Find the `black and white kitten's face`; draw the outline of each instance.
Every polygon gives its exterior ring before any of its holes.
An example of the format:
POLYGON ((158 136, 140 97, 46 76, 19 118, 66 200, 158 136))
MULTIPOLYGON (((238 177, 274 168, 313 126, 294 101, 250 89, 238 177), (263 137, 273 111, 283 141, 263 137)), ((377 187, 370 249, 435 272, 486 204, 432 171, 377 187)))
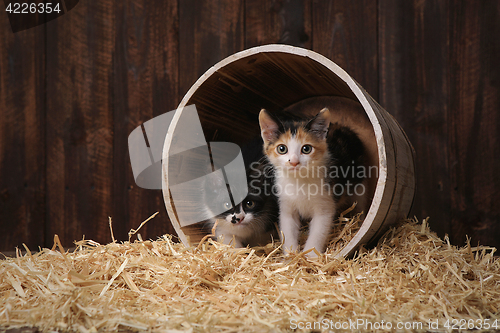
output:
POLYGON ((227 225, 231 224, 235 227, 239 228, 243 228, 248 227, 249 224, 255 223, 255 219, 264 217, 263 216, 268 212, 265 210, 266 206, 266 201, 268 198, 262 195, 256 195, 250 194, 239 204, 233 209, 231 202, 227 202, 227 201, 222 204, 225 209, 228 209, 225 212, 216 216, 217 219, 224 220, 227 225))
POLYGON ((228 244, 234 237, 234 243, 235 247, 264 245, 271 241, 278 238, 274 224, 278 218, 278 206, 275 198, 271 193, 272 180, 261 175, 257 176, 248 176, 248 181, 249 193, 241 203, 235 203, 234 208, 231 201, 228 200, 226 186, 223 178, 213 178, 206 186, 204 190, 204 198, 206 207, 216 207, 218 211, 225 210, 219 214, 212 214, 213 218, 209 222, 211 226, 217 219, 216 236, 223 236, 224 243, 228 244))

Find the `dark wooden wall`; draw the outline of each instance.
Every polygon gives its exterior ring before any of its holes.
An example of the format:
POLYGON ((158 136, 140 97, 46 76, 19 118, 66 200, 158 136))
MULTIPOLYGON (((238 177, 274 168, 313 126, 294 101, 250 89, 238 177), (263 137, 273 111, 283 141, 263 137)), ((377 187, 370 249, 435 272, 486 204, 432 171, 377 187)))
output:
POLYGON ((0 250, 11 250, 25 242, 31 248, 52 245, 54 234, 58 234, 66 247, 82 237, 104 243, 111 241, 107 217, 112 216, 115 238, 126 241, 128 232, 156 211, 161 213, 140 231, 144 238, 154 238, 171 230, 160 191, 144 190, 135 185, 128 156, 127 137, 132 130, 143 122, 175 108, 186 91, 205 70, 227 56, 249 47, 270 43, 285 43, 309 48, 328 57, 345 69, 398 120, 407 133, 417 152, 418 190, 412 213, 421 219, 430 216, 431 227, 441 235, 448 233, 453 243, 461 245, 468 234, 474 243, 500 246, 500 1, 360 0, 353 1, 293 0, 183 0, 177 1, 112 0, 108 1, 82 1, 69 13, 45 25, 13 34, 2 8, 0 20, 0 250))

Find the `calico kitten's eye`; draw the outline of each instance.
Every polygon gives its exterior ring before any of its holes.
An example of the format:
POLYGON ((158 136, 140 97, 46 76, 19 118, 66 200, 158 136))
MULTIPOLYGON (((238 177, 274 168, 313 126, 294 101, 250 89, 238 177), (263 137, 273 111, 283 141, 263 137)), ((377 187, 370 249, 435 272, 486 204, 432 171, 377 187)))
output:
POLYGON ((312 146, 310 145, 304 145, 303 147, 302 145, 301 152, 304 154, 308 154, 312 152, 312 146))
POLYGON ((277 152, 282 155, 287 153, 288 149, 286 145, 282 144, 281 144, 277 146, 277 152))
POLYGON ((255 203, 253 200, 247 200, 245 203, 245 208, 250 209, 254 208, 256 204, 255 203))
POLYGON ((232 208, 232 204, 230 202, 227 202, 223 203, 223 205, 224 209, 228 210, 232 208))

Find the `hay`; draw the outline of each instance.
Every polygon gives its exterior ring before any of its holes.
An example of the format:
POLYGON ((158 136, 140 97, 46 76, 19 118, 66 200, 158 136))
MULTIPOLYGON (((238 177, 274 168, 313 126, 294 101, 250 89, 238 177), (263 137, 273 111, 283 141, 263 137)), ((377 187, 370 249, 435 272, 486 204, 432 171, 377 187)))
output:
POLYGON ((54 247, 34 254, 26 249, 26 254, 0 261, 0 326, 5 328, 33 326, 43 330, 90 332, 114 329, 164 331, 170 330, 240 332, 297 330, 302 331, 333 329, 355 330, 366 331, 377 330, 381 331, 398 330, 401 323, 410 331, 444 330, 447 322, 450 326, 463 320, 467 323, 494 325, 500 314, 500 260, 493 256, 496 249, 483 246, 457 248, 442 240, 429 230, 425 220, 421 225, 414 220, 390 230, 374 249, 360 251, 353 260, 335 259, 356 221, 355 217, 345 222, 339 241, 334 238, 329 249, 316 261, 307 261, 302 253, 283 258, 279 244, 258 248, 235 249, 208 238, 197 246, 186 248, 167 235, 155 241, 137 241, 102 245, 90 240, 77 241, 75 251, 65 252, 57 238, 54 247))

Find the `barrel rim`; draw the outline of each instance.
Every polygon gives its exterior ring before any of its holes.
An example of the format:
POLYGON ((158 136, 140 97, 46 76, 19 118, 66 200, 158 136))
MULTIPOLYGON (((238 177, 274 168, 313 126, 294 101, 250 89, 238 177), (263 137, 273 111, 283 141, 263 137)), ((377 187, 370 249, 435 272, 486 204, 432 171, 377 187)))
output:
POLYGON ((364 109, 372 125, 377 143, 379 162, 378 178, 375 192, 370 207, 360 228, 349 242, 340 252, 338 256, 343 257, 352 253, 360 244, 364 240, 369 240, 382 224, 389 211, 378 212, 387 190, 388 172, 386 142, 389 138, 385 137, 380 121, 384 121, 383 117, 377 117, 375 109, 371 105, 367 97, 367 93, 363 91, 355 80, 345 71, 331 60, 320 54, 310 50, 294 46, 278 44, 269 44, 248 49, 236 53, 220 61, 206 71, 190 88, 181 101, 170 124, 165 140, 162 159, 163 163, 162 171, 162 190, 167 211, 173 225, 180 239, 186 246, 190 245, 181 227, 174 210, 169 192, 167 172, 168 168, 168 154, 173 136, 173 131, 181 116, 183 109, 199 88, 206 80, 219 70, 232 63, 260 53, 285 53, 296 56, 303 56, 319 63, 324 66, 346 83, 364 109), (375 220, 379 213, 383 213, 385 218, 379 217, 380 221, 375 220), (373 224, 379 223, 373 230, 373 224))

